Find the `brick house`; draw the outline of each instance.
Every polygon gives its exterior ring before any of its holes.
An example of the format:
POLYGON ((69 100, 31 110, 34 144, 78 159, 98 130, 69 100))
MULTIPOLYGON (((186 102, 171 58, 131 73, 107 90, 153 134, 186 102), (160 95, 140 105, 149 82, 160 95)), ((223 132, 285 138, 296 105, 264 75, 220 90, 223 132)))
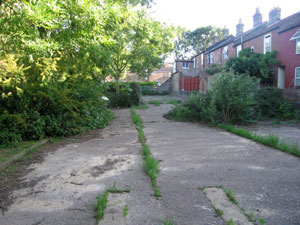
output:
POLYGON ((194 61, 192 60, 175 60, 174 68, 174 72, 183 72, 188 70, 189 69, 195 68, 194 67, 194 61))
POLYGON ((278 72, 278 78, 280 82, 280 88, 291 88, 295 87, 300 88, 300 11, 298 14, 292 15, 290 19, 285 23, 281 25, 278 32, 279 34, 279 52, 278 56, 280 61, 280 66, 278 72))
MULTIPOLYGON (((295 51, 292 56, 291 53, 288 49, 288 42, 285 40, 280 41, 280 36, 285 36, 279 33, 284 33, 293 27, 288 24, 297 24, 300 18, 300 14, 298 13, 292 15, 286 18, 281 20, 281 9, 277 7, 273 9, 269 12, 269 18, 268 22, 262 22, 262 16, 258 8, 253 16, 253 28, 246 32, 243 32, 243 25, 241 19, 237 27, 237 32, 236 37, 234 41, 235 56, 238 56, 240 51, 243 49, 249 48, 253 51, 259 53, 264 54, 267 52, 274 50, 278 52, 278 59, 281 61, 286 61, 290 57, 295 56, 295 51), (282 51, 289 52, 290 56, 284 55, 283 56, 282 51), (281 32, 284 28, 285 32, 281 32)), ((273 85, 279 88, 290 88, 293 86, 287 84, 291 81, 290 69, 288 69, 289 76, 286 77, 286 82, 284 76, 284 71, 282 67, 274 68, 273 73, 273 85), (284 83, 287 83, 285 86, 284 83)))

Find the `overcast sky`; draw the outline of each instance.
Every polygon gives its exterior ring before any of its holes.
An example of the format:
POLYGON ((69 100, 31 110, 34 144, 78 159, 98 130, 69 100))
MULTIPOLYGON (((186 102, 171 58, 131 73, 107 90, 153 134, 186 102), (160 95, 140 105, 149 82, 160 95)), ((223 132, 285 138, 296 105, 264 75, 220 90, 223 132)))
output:
POLYGON ((253 17, 256 8, 260 8, 264 21, 268 20, 268 12, 273 8, 277 6, 281 8, 281 18, 284 18, 299 11, 300 11, 300 7, 299 0, 220 0, 167 0, 154 0, 155 4, 152 8, 154 18, 162 22, 165 22, 170 25, 179 25, 192 30, 198 27, 210 25, 223 28, 225 25, 229 29, 231 34, 235 35, 237 31, 235 27, 241 17, 243 23, 245 24, 244 31, 251 29, 253 25, 253 17))

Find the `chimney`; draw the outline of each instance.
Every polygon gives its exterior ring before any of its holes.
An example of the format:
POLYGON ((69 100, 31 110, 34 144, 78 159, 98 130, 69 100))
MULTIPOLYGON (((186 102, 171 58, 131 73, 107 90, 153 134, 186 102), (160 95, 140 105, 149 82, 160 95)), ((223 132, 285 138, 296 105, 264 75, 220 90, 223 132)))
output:
POLYGON ((253 28, 254 28, 260 25, 261 23, 262 25, 262 15, 259 10, 259 8, 256 8, 256 12, 253 16, 253 28))
POLYGON ((222 29, 222 38, 224 39, 228 37, 229 35, 229 29, 225 27, 222 29))
POLYGON ((273 9, 269 12, 269 22, 267 23, 271 24, 275 24, 273 23, 280 21, 281 17, 281 9, 278 7, 277 7, 273 9))
POLYGON ((212 41, 213 39, 213 44, 217 43, 219 40, 218 36, 216 34, 214 37, 213 35, 212 41))
POLYGON ((242 23, 242 19, 239 19, 239 23, 240 24, 236 25, 236 36, 238 36, 243 33, 244 24, 242 23))

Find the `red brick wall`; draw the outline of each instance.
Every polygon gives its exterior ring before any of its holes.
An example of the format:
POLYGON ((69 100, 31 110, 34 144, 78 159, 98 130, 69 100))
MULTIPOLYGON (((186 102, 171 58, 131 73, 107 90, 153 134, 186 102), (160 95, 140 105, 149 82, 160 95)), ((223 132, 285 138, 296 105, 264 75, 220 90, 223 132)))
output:
MULTIPOLYGON (((180 72, 184 70, 187 70, 182 68, 182 63, 183 62, 180 61, 176 62, 176 69, 179 73, 180 72)), ((189 62, 189 68, 187 69, 192 69, 194 66, 193 62, 191 62, 193 61, 189 62)))
POLYGON ((231 57, 235 56, 236 49, 233 47, 233 43, 230 43, 228 46, 228 56, 229 56, 226 61, 231 57))
POLYGON ((278 57, 281 63, 281 64, 285 66, 285 88, 291 88, 295 87, 293 81, 295 77, 295 69, 296 67, 300 67, 300 54, 296 54, 296 40, 294 40, 290 41, 290 39, 300 27, 300 26, 299 26, 295 28, 279 34, 279 52, 278 57))
POLYGON ((243 43, 243 49, 248 48, 254 47, 254 52, 261 53, 263 54, 264 52, 264 36, 270 34, 271 32, 271 50, 275 50, 277 51, 279 50, 279 46, 278 44, 279 40, 278 29, 277 29, 270 32, 266 33, 256 38, 250 40, 243 43))

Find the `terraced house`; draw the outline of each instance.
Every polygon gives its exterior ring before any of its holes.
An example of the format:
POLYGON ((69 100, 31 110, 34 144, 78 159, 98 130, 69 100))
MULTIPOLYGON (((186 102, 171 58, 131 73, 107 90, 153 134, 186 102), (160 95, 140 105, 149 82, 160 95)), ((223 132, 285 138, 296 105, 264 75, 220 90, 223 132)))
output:
POLYGON ((253 28, 245 32, 244 31, 244 25, 240 19, 236 27, 236 36, 229 35, 228 29, 223 29, 223 39, 219 41, 215 40, 213 44, 204 51, 195 56, 190 60, 178 61, 176 62, 177 72, 181 73, 184 66, 188 64, 185 68, 185 72, 180 75, 180 90, 188 91, 195 90, 205 91, 209 86, 210 80, 211 78, 205 74, 204 70, 212 64, 224 64, 229 58, 234 56, 239 57, 239 52, 243 49, 250 48, 251 51, 264 54, 274 50, 278 52, 278 58, 280 61, 280 65, 273 69, 272 85, 282 89, 293 88, 300 88, 300 12, 294 14, 281 20, 281 9, 277 7, 270 10, 268 21, 263 22, 262 14, 260 12, 257 8, 253 17, 253 28), (199 76, 200 85, 196 85, 190 84, 192 82, 191 78, 195 76, 199 76), (187 82, 190 85, 185 85, 187 82))

